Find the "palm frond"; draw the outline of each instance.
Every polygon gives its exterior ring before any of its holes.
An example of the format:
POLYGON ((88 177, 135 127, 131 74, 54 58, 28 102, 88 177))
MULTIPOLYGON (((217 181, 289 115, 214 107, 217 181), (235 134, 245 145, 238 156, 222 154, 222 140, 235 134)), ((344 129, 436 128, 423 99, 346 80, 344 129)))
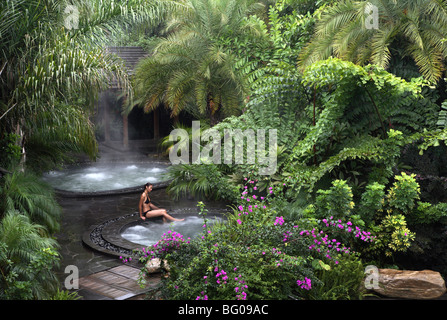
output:
POLYGON ((0 212, 3 217, 9 211, 16 210, 29 217, 29 220, 46 228, 47 233, 52 234, 59 230, 59 224, 61 213, 61 209, 54 197, 53 189, 39 178, 33 174, 20 172, 16 170, 11 174, 5 175, 0 195, 1 201, 0 212))
POLYGON ((447 31, 447 5, 445 1, 439 0, 428 0, 406 1, 382 0, 362 1, 346 0, 324 10, 321 18, 317 21, 313 38, 302 52, 299 58, 299 63, 302 68, 317 61, 333 56, 362 64, 373 63, 383 67, 388 67, 393 54, 399 53, 413 58, 421 73, 428 81, 436 82, 441 78, 446 67, 447 43, 444 38, 447 31), (376 7, 379 21, 379 29, 369 29, 365 27, 365 6, 370 3, 376 7), (398 44, 405 51, 392 50, 398 44))

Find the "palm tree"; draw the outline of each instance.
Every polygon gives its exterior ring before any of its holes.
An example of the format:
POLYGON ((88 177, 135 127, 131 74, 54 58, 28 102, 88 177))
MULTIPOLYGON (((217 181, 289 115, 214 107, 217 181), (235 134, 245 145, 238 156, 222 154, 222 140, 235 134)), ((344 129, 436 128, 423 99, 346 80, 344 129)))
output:
POLYGON ((170 32, 167 37, 161 38, 152 56, 142 61, 137 67, 134 82, 136 102, 142 104, 146 112, 152 111, 163 104, 170 109, 172 118, 176 116, 188 106, 195 105, 203 116, 208 116, 212 125, 218 121, 219 114, 231 114, 237 111, 242 101, 246 90, 246 86, 243 75, 234 68, 234 56, 221 45, 222 41, 225 37, 235 37, 249 31, 250 25, 242 23, 250 9, 255 6, 248 1, 228 0, 186 0, 183 7, 172 15, 167 28, 170 32))
POLYGON ((404 0, 400 1, 392 0, 381 1, 375 0, 367 1, 358 1, 348 0, 336 4, 323 11, 321 18, 317 22, 313 38, 300 57, 300 65, 307 66, 318 60, 323 60, 332 55, 361 65, 371 63, 387 68, 393 57, 406 58, 411 58, 424 78, 434 83, 442 78, 446 68, 447 44, 444 39, 447 32, 447 2, 443 0, 404 0), (372 18, 374 11, 379 25, 375 27, 367 27, 367 19, 372 18))
POLYGON ((31 222, 41 225, 46 231, 47 236, 59 231, 59 223, 62 211, 54 196, 54 192, 52 188, 44 182, 39 177, 27 172, 16 171, 3 177, 0 186, 0 218, 2 218, 9 212, 15 211, 27 216, 31 222))
POLYGON ((49 299, 59 287, 59 282, 56 276, 52 271, 53 266, 57 263, 58 258, 54 251, 57 246, 56 240, 50 238, 41 236, 42 231, 42 227, 35 223, 31 223, 27 217, 14 211, 9 211, 0 222, 0 299, 49 299))

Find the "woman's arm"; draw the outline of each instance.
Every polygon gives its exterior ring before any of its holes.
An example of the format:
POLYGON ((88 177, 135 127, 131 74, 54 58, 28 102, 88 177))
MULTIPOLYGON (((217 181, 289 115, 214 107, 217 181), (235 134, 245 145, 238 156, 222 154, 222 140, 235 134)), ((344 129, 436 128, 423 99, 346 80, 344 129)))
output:
POLYGON ((145 217, 141 214, 143 214, 142 210, 143 212, 142 206, 143 208, 144 195, 142 194, 140 198, 139 205, 139 214, 141 219, 145 220, 145 217))

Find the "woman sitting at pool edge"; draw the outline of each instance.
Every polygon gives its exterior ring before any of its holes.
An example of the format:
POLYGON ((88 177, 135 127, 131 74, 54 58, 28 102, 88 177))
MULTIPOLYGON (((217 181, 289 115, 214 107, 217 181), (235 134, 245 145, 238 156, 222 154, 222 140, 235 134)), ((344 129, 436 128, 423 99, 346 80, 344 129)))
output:
POLYGON ((185 219, 176 219, 169 215, 165 209, 161 209, 152 204, 150 199, 149 194, 152 191, 153 185, 147 182, 144 187, 144 191, 141 196, 139 203, 139 210, 140 218, 144 220, 147 218, 151 218, 155 217, 162 216, 164 222, 166 222, 166 219, 173 221, 182 221, 185 219))

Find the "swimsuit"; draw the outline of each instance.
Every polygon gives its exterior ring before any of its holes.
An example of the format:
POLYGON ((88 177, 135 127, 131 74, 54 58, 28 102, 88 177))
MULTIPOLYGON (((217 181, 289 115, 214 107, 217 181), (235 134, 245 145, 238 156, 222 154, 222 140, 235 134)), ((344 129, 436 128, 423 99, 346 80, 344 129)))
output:
MULTIPOLYGON (((147 195, 145 202, 143 203, 147 204, 150 204, 151 202, 149 197, 147 195)), ((149 210, 148 210, 144 212, 143 213, 144 217, 150 210, 151 212, 151 208, 149 206, 149 210)))

